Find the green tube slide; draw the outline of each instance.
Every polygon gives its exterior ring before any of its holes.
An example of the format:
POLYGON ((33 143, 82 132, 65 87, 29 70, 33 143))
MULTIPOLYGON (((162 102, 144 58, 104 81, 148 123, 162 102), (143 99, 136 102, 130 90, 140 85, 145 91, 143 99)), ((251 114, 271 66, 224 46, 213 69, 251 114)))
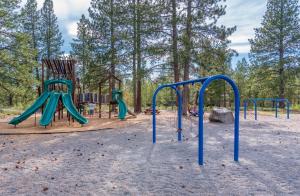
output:
POLYGON ((53 118, 53 116, 56 110, 59 99, 61 95, 61 93, 55 93, 51 92, 50 99, 47 104, 42 116, 40 120, 40 125, 42 126, 46 126, 50 124, 53 118))
POLYGON ((46 101, 50 94, 49 92, 44 92, 33 104, 32 106, 31 106, 26 110, 19 116, 13 119, 9 122, 9 124, 16 125, 20 123, 28 118, 38 110, 46 101))
POLYGON ((85 118, 78 112, 73 103, 71 95, 66 93, 63 93, 62 96, 62 100, 63 104, 72 117, 81 124, 87 124, 88 122, 89 121, 85 118))

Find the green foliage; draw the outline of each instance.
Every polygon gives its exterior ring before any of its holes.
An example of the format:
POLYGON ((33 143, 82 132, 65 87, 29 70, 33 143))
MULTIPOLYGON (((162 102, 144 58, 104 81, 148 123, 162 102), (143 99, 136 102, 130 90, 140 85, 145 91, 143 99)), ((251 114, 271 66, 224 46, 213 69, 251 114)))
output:
POLYGON ((286 97, 286 90, 290 82, 295 80, 297 71, 299 69, 300 37, 299 11, 298 0, 269 0, 267 6, 267 10, 263 18, 262 27, 255 29, 255 38, 250 40, 251 50, 250 58, 252 63, 252 78, 258 90, 254 93, 258 96, 286 97))
MULTIPOLYGON (((71 55, 76 57, 79 62, 81 65, 78 75, 81 76, 83 84, 89 83, 92 81, 89 79, 96 78, 89 74, 96 73, 95 70, 90 70, 94 68, 92 61, 93 61, 92 42, 92 37, 90 28, 90 24, 89 20, 84 16, 86 15, 83 15, 78 23, 77 32, 77 38, 73 39, 73 43, 71 44, 72 48, 72 52, 71 55)), ((85 85, 83 85, 83 91, 85 92, 85 85)))
MULTIPOLYGON (((26 4, 25 5, 21 10, 21 18, 22 28, 22 32, 26 33, 31 39, 31 48, 36 49, 36 51, 39 47, 39 41, 41 36, 39 30, 39 20, 40 14, 38 10, 37 9, 37 4, 36 0, 27 0, 26 4)), ((37 57, 34 59, 38 59, 37 57)))
POLYGON ((19 1, 7 1, 5 0, 0 3, 0 73, 0 105, 11 105, 16 102, 25 102, 31 99, 33 95, 32 93, 35 82, 32 72, 37 61, 34 61, 34 57, 36 54, 35 50, 30 47, 30 38, 27 34, 20 32, 18 28, 20 25, 20 17, 17 11, 19 1))
MULTIPOLYGON (((111 72, 121 76, 127 79, 133 76, 133 82, 125 83, 132 86, 133 91, 137 92, 136 87, 139 80, 143 84, 142 93, 142 106, 149 105, 149 95, 148 89, 152 88, 148 79, 154 76, 158 77, 157 81, 161 81, 162 78, 167 78, 169 83, 173 81, 172 59, 173 49, 171 46, 172 42, 172 10, 169 5, 172 1, 153 1, 135 0, 131 1, 117 0, 92 0, 89 10, 90 20, 82 17, 78 24, 78 34, 77 38, 72 45, 74 55, 81 61, 84 68, 81 72, 85 83, 90 89, 96 90, 98 82, 111 72)), ((218 19, 225 14, 225 6, 220 4, 221 0, 211 1, 196 1, 192 0, 191 5, 193 8, 190 19, 187 18, 187 2, 182 2, 176 1, 178 11, 176 16, 178 32, 178 54, 179 62, 182 66, 180 69, 180 78, 183 78, 183 67, 186 63, 188 57, 190 65, 188 69, 191 76, 198 77, 201 72, 204 75, 218 73, 231 74, 230 61, 235 52, 227 48, 229 43, 228 37, 235 31, 235 27, 229 28, 217 25, 218 19), (191 19, 191 35, 187 35, 187 29, 186 22, 191 19), (185 49, 190 47, 190 52, 185 49), (208 64, 212 66, 203 67, 208 64)), ((210 97, 217 95, 225 94, 224 83, 210 95, 210 97)), ((161 102, 171 102, 167 97, 161 102)), ((129 96, 136 96, 133 92, 129 96)))
POLYGON ((39 27, 40 27, 41 39, 41 54, 42 58, 48 58, 48 59, 57 57, 63 54, 62 50, 61 52, 61 47, 63 44, 62 34, 60 33, 56 15, 54 14, 53 5, 53 1, 51 0, 45 0, 45 1, 41 10, 41 14, 40 15, 41 17, 39 27))

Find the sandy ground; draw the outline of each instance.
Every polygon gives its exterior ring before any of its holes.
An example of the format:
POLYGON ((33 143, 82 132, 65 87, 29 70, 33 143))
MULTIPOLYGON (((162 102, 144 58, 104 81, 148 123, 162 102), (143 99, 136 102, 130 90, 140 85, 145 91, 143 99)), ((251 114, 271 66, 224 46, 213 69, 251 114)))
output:
POLYGON ((104 129, 124 128, 130 125, 138 124, 146 119, 142 115, 140 118, 136 118, 133 116, 127 116, 125 121, 117 119, 117 115, 112 117, 110 120, 107 115, 103 115, 105 118, 98 118, 98 113, 93 116, 85 116, 89 122, 88 124, 82 125, 77 122, 72 120, 68 121, 67 117, 59 120, 56 117, 56 121, 52 123, 49 126, 45 127, 39 125, 39 122, 41 115, 37 114, 36 118, 33 116, 19 124, 15 127, 7 123, 14 117, 9 117, 4 119, 0 119, 0 135, 11 135, 34 134, 41 134, 64 133, 82 132, 93 131, 100 131, 104 129))
POLYGON ((91 132, 72 133, 41 135, 0 135, 0 195, 300 195, 300 132, 299 127, 300 115, 291 115, 291 120, 286 120, 283 116, 277 120, 271 116, 261 116, 258 121, 241 119, 240 142, 240 163, 233 162, 233 126, 216 123, 205 123, 205 165, 201 167, 197 164, 197 132, 196 119, 184 119, 184 141, 180 143, 176 141, 175 113, 162 112, 158 117, 157 142, 154 146, 152 142, 151 116, 141 115, 137 118, 145 119, 140 123, 121 128, 91 132))

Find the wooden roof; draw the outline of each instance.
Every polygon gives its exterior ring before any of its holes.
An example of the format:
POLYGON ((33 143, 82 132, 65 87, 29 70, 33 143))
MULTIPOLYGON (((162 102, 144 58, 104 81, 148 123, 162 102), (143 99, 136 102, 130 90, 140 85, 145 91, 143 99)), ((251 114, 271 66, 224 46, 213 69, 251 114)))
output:
POLYGON ((43 59, 42 61, 46 66, 50 72, 50 76, 51 75, 55 77, 62 77, 68 79, 72 79, 76 76, 74 75, 75 71, 75 67, 76 61, 73 59, 69 59, 65 58, 67 59, 43 59))

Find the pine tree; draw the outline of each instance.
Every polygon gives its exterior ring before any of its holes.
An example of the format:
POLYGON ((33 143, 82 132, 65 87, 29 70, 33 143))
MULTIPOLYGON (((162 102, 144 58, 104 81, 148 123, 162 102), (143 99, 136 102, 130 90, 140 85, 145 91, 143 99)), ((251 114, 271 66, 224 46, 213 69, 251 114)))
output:
POLYGON ((77 33, 77 38, 73 39, 73 43, 71 44, 72 48, 72 55, 75 55, 82 65, 82 69, 81 70, 80 69, 81 77, 84 81, 83 84, 83 92, 85 92, 85 81, 86 71, 89 66, 91 61, 92 61, 91 40, 91 36, 90 32, 89 21, 85 16, 86 15, 82 15, 80 21, 78 22, 77 33))
POLYGON ((132 21, 134 26, 134 40, 133 38, 134 49, 133 53, 135 54, 136 70, 136 77, 135 81, 136 91, 136 104, 134 109, 136 113, 140 113, 142 110, 142 82, 145 77, 145 73, 147 72, 146 63, 153 64, 153 59, 157 58, 157 54, 160 52, 160 47, 159 42, 155 41, 159 38, 159 34, 157 33, 159 30, 161 22, 159 15, 160 9, 159 5, 161 4, 155 1, 151 1, 135 0, 134 3, 134 16, 132 21))
MULTIPOLYGON (((40 34, 38 25, 39 23, 39 12, 37 9, 37 4, 36 0, 27 0, 26 4, 25 5, 21 10, 22 30, 22 31, 30 36, 31 42, 31 48, 37 51, 37 55, 34 58, 34 60, 38 61, 39 59, 38 55, 39 51, 39 46, 40 34)), ((36 68, 35 73, 36 71, 36 79, 39 80, 39 69, 37 64, 36 68)))
POLYGON ((18 12, 19 8, 19 0, 2 0, 0 3, 0 82, 0 104, 7 103, 11 106, 14 104, 16 99, 20 101, 24 101, 28 99, 32 98, 33 93, 32 93, 35 82, 32 72, 36 63, 33 59, 36 54, 34 50, 31 49, 30 40, 29 36, 23 33, 21 33, 19 28, 21 24, 20 17, 18 12))
MULTIPOLYGON (((224 26, 218 26, 217 23, 218 19, 226 13, 225 10, 226 6, 220 5, 221 0, 213 0, 215 1, 207 0, 198 1, 194 0, 189 0, 184 3, 184 11, 181 17, 181 29, 179 30, 180 34, 180 40, 182 40, 183 49, 181 49, 181 62, 184 66, 183 75, 183 80, 188 80, 191 74, 192 64, 200 63, 196 61, 201 53, 205 52, 205 47, 204 43, 208 41, 211 46, 217 46, 218 50, 221 48, 224 51, 226 51, 229 43, 228 38, 235 30, 237 27, 227 28, 224 26)), ((186 85, 183 92, 183 114, 187 114, 187 112, 189 101, 189 89, 186 85)), ((227 65, 227 58, 223 58, 223 65, 227 65)))
POLYGON ((51 0, 45 0, 45 1, 41 10, 40 33, 41 31, 41 49, 42 55, 41 53, 42 58, 48 58, 48 59, 57 57, 63 54, 62 50, 61 52, 61 47, 63 44, 62 34, 60 33, 56 15, 55 14, 53 8, 53 1, 51 0))
POLYGON ((37 9, 37 4, 36 0, 27 0, 26 4, 25 5, 21 10, 21 11, 22 31, 30 36, 31 40, 31 47, 34 49, 38 50, 38 42, 40 37, 39 33, 39 29, 38 25, 39 21, 39 12, 37 9))
MULTIPOLYGON (((91 31, 93 43, 93 50, 97 55, 96 57, 104 67, 105 70, 98 70, 101 72, 108 72, 105 74, 111 74, 115 75, 119 70, 122 63, 121 58, 123 43, 121 38, 121 34, 120 21, 122 18, 122 12, 125 12, 122 8, 124 2, 119 0, 91 0, 91 6, 89 9, 90 20, 91 26, 91 31)), ((115 81, 114 79, 110 85, 110 88, 115 88, 115 81)))
POLYGON ((242 58, 242 60, 238 61, 236 65, 236 67, 234 71, 234 75, 233 76, 236 83, 238 87, 240 94, 242 100, 248 97, 250 97, 249 90, 249 79, 250 75, 249 71, 249 65, 245 58, 242 58))
POLYGON ((256 80, 262 87, 263 83, 266 87, 270 84, 272 85, 267 88, 273 89, 273 96, 278 96, 281 98, 285 98, 286 88, 288 78, 292 77, 294 72, 293 70, 299 69, 300 39, 299 9, 298 0, 297 0, 269 0, 267 4, 267 10, 263 18, 262 27, 255 29, 255 38, 250 40, 251 48, 251 53, 250 55, 251 61, 257 70, 263 70, 256 76, 256 80))

